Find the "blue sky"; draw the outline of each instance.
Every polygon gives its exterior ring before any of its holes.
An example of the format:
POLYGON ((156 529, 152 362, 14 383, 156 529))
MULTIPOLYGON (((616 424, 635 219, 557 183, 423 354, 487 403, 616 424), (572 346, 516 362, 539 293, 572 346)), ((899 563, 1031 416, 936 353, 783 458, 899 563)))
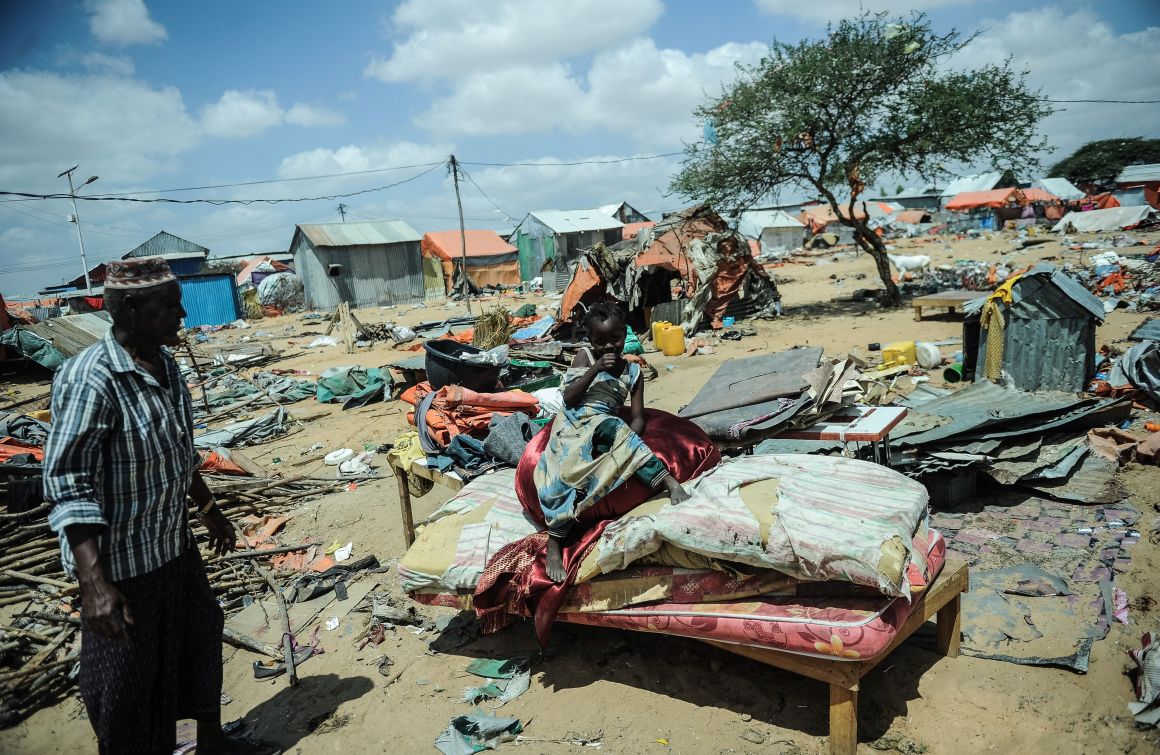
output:
MULTIPOLYGON (((82 177, 101 176, 86 192, 109 193, 309 176, 433 163, 453 152, 465 161, 487 163, 585 161, 674 152, 700 132, 689 111, 731 77, 733 61, 753 62, 773 37, 791 41, 821 33, 826 21, 858 9, 858 0, 732 0, 715 4, 654 0, 412 0, 398 4, 358 0, 324 7, 317 3, 147 2, 140 0, 41 0, 35 3, 5 3, 0 17, 0 189, 49 193, 67 188, 55 173, 79 162, 82 177)), ((865 0, 864 6, 890 10, 925 9, 937 27, 981 32, 980 40, 963 54, 965 65, 999 60, 1010 54, 1031 71, 1031 81, 1057 97, 1160 99, 1155 63, 1160 43, 1160 6, 1148 0, 1107 3, 943 0, 865 0)), ((82 203, 80 211, 91 263, 117 257, 162 228, 208 247, 216 254, 285 249, 296 222, 336 222, 338 200, 294 204, 230 206, 82 203)), ((677 160, 671 159, 578 166, 466 166, 487 197, 468 185, 463 192, 469 227, 510 227, 529 209, 591 206, 626 199, 644 211, 675 209, 681 201, 664 193, 677 160)), ((67 202, 0 202, 0 293, 23 296, 80 272, 74 228, 65 221, 67 202)), ((401 217, 423 232, 455 225, 454 194, 442 169, 400 187, 346 199, 350 220, 401 217)), ((1160 109, 1077 106, 1046 121, 1044 131, 1063 154, 1087 140, 1118 135, 1160 135, 1160 109)), ((419 173, 417 168, 349 177, 226 188, 165 196, 231 198, 316 196, 381 186, 419 173)))

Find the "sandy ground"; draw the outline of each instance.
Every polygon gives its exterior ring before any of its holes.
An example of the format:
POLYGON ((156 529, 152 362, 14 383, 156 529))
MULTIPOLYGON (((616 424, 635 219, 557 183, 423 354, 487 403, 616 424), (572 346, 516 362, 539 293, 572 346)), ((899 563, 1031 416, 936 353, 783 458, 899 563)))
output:
MULTIPOLYGON (((561 625, 547 650, 540 652, 529 625, 520 624, 445 655, 427 652, 428 639, 400 629, 378 647, 359 652, 353 642, 365 619, 354 614, 335 631, 321 633, 325 653, 302 666, 300 687, 289 689, 284 679, 258 683, 249 670, 255 655, 226 646, 223 720, 246 718, 253 734, 277 742, 291 753, 431 752, 434 739, 451 718, 472 709, 460 700, 463 688, 478 683, 463 670, 471 657, 531 657, 532 689, 500 712, 523 720, 529 742, 503 744, 503 751, 570 753, 579 747, 552 741, 575 735, 600 738, 602 751, 621 753, 825 753, 829 698, 823 684, 755 664, 691 640, 561 625), (376 670, 382 655, 391 657, 393 684, 376 670)), ((1106 639, 1095 644, 1088 675, 964 657, 941 659, 919 638, 905 644, 862 681, 859 716, 859 751, 956 753, 1021 752, 1150 753, 1160 750, 1160 731, 1138 731, 1125 706, 1131 697, 1126 650, 1138 646, 1143 631, 1160 629, 1155 601, 1160 585, 1160 548, 1146 537, 1135 547, 1131 570, 1117 581, 1134 600, 1130 626, 1114 625, 1106 639)), ((875 287, 874 265, 863 255, 844 254, 809 265, 788 264, 777 269, 787 315, 776 322, 756 322, 757 336, 720 344, 715 355, 672 358, 648 354, 660 377, 645 388, 648 405, 674 411, 689 400, 724 359, 806 344, 822 345, 833 356, 896 340, 938 340, 962 335, 959 317, 941 315, 916 323, 909 308, 889 312, 849 300, 854 289, 875 287)), ((395 482, 390 476, 301 506, 284 534, 287 543, 303 537, 355 542, 355 555, 374 553, 385 564, 397 560, 404 550, 395 482)), ((310 419, 294 434, 246 451, 258 462, 287 474, 330 474, 312 457, 299 453, 319 441, 328 449, 390 442, 406 425, 402 404, 382 403, 347 412, 307 401, 293 406, 293 414, 310 419)), ((223 338, 268 337, 292 356, 276 365, 319 372, 330 366, 357 363, 373 367, 407 357, 382 344, 350 356, 335 348, 301 349, 322 326, 289 316, 257 322, 250 331, 227 331, 223 338)), ((0 734, 0 750, 13 753, 96 752, 80 700, 70 699, 0 734)), ((1010 252, 1009 241, 997 239, 944 243, 899 242, 900 253, 929 253, 938 264, 966 258, 996 261, 1010 252)), ((1160 470, 1132 465, 1122 472, 1147 525, 1160 501, 1160 470)), ((362 321, 418 322, 462 313, 462 306, 358 310, 362 321)), ((1097 334, 1100 344, 1122 340, 1145 316, 1116 310, 1097 334)), ((1010 256, 1020 266, 1039 260, 1078 261, 1078 255, 1053 242, 1010 256)), ((43 375, 26 375, 9 384, 14 396, 33 396, 46 390, 43 375)), ((414 503, 417 521, 435 509, 450 493, 439 487, 414 503)), ((392 572, 380 577, 392 594, 399 595, 392 572)), ((432 619, 452 611, 424 609, 432 619)), ((1160 234, 1137 235, 1152 245, 1160 234)))

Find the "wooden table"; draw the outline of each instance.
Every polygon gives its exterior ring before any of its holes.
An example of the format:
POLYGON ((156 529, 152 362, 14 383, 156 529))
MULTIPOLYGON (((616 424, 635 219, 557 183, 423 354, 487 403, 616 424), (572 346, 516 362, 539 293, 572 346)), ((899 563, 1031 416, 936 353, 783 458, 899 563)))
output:
MULTIPOLYGON (((747 453, 752 453, 754 446, 763 440, 775 439, 852 442, 867 442, 872 445, 874 461, 885 466, 890 466, 889 447, 889 433, 907 416, 907 407, 877 407, 857 405, 847 408, 828 419, 800 429, 775 432, 771 435, 746 438, 728 446, 745 448, 747 453)), ((718 442, 719 447, 725 444, 718 442)))
POLYGON ((861 679, 886 658, 903 642, 932 617, 936 617, 936 652, 951 659, 959 655, 961 628, 961 594, 969 589, 968 567, 963 561, 948 559, 938 577, 927 589, 889 646, 874 658, 862 661, 841 661, 798 655, 772 649, 702 640, 717 647, 759 662, 827 683, 829 687, 829 736, 830 752, 834 755, 853 755, 857 748, 857 703, 861 679))
POLYGON ((921 321, 923 308, 935 307, 948 309, 953 314, 955 310, 970 301, 986 296, 986 292, 963 290, 950 290, 911 299, 914 310, 914 321, 921 321))
POLYGON ((412 512, 411 496, 408 485, 408 477, 413 475, 456 490, 461 489, 466 483, 456 472, 443 473, 427 465, 427 460, 423 458, 413 462, 410 469, 406 469, 390 464, 398 485, 403 532, 406 546, 409 548, 415 540, 415 531, 412 512))

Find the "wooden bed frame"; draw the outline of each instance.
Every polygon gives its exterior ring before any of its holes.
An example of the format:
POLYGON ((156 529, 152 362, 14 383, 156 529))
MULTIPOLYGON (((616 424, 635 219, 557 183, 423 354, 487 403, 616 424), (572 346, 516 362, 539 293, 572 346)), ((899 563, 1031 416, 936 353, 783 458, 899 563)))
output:
POLYGON ((936 616, 936 650, 941 655, 953 658, 959 655, 961 626, 960 595, 969 588, 968 567, 964 562, 948 559, 938 577, 927 589, 889 646, 874 658, 862 661, 839 661, 793 654, 772 649, 703 640, 709 644, 768 665, 827 683, 829 687, 829 739, 831 755, 854 755, 857 747, 857 704, 860 681, 895 649, 931 618, 936 616))

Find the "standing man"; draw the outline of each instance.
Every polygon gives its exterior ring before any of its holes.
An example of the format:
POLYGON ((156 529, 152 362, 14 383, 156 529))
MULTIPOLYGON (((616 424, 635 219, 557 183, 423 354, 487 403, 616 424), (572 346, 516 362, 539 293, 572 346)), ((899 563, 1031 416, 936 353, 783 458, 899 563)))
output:
POLYGON ((166 345, 175 343, 184 314, 179 284, 162 257, 108 262, 104 298, 114 326, 104 338, 64 364, 55 375, 52 392, 52 427, 44 452, 44 498, 54 505, 48 521, 60 538, 63 564, 80 581, 82 623, 79 686, 102 753, 170 754, 175 749, 176 721, 187 717, 197 720, 198 755, 271 752, 269 748, 222 735, 220 717, 222 612, 214 597, 190 529, 187 497, 192 497, 197 515, 210 533, 210 547, 220 554, 235 548, 235 533, 197 470, 200 460, 194 448, 191 396, 166 345))

